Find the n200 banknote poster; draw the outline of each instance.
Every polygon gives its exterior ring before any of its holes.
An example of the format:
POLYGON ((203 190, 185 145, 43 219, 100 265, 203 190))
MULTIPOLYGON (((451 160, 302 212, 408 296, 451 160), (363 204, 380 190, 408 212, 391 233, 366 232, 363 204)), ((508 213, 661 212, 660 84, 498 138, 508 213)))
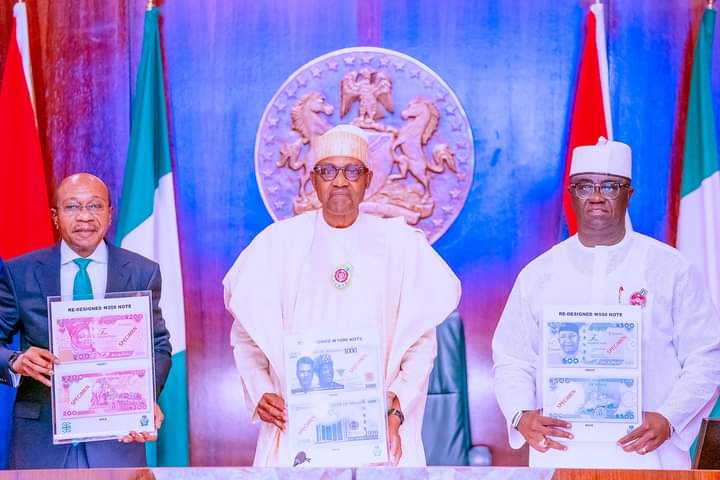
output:
POLYGON ((543 414, 570 422, 575 441, 615 442, 642 423, 641 322, 641 308, 637 306, 549 306, 545 308, 542 326, 542 368, 543 414))
POLYGON ((361 331, 293 335, 285 337, 285 350, 288 420, 288 432, 290 436, 290 461, 293 466, 332 467, 383 464, 388 461, 386 402, 384 390, 378 334, 370 329, 361 331))
POLYGON ((94 300, 74 300, 64 297, 49 297, 48 302, 50 342, 50 350, 61 362, 55 366, 52 379, 53 443, 58 444, 82 441, 95 441, 120 438, 132 431, 155 433, 154 405, 155 399, 151 291, 108 294, 106 298, 94 300))

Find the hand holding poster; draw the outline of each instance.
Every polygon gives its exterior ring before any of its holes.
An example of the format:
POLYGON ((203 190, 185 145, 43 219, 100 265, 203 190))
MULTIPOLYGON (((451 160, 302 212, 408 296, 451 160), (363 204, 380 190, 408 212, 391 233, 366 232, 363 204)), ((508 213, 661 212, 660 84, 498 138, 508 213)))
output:
POLYGON ((630 306, 576 306, 549 306, 545 309, 542 327, 542 368, 543 414, 571 422, 575 441, 601 441, 614 442, 642 423, 641 352, 641 309, 630 306))
POLYGON ((323 466, 334 467, 379 464, 387 462, 387 421, 378 336, 376 332, 368 331, 345 332, 339 333, 323 332, 317 335, 310 334, 287 337, 285 343, 286 371, 291 372, 286 380, 287 390, 288 428, 291 440, 292 465, 323 466))
POLYGON ((155 433, 154 403, 155 395, 152 337, 151 292, 128 292, 108 295, 106 299, 90 300, 73 300, 56 297, 48 298, 50 349, 61 361, 55 367, 52 379, 53 443, 58 444, 80 441, 95 441, 125 437, 130 431, 155 433))

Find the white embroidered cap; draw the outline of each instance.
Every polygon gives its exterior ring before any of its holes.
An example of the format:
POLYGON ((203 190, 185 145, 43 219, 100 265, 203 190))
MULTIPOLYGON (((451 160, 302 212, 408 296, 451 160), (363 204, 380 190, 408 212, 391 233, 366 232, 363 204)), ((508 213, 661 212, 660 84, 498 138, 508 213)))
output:
POLYGON ((615 175, 631 179, 632 165, 632 153, 630 147, 625 143, 614 141, 607 141, 604 137, 600 137, 597 144, 592 146, 582 146, 576 147, 573 151, 570 172, 570 176, 582 173, 594 173, 615 175))
POLYGON ((314 155, 316 163, 326 158, 333 157, 347 157, 356 158, 369 168, 368 157, 368 140, 362 129, 352 125, 339 125, 332 128, 320 136, 316 138, 314 146, 314 155))

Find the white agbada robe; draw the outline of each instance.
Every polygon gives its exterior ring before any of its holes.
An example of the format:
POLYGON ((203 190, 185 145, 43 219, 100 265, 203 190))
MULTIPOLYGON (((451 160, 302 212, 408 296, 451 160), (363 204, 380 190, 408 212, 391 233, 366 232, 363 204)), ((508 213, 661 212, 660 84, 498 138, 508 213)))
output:
POLYGON ((655 451, 647 454, 627 453, 614 443, 584 443, 559 439, 569 447, 566 452, 551 450, 543 454, 530 447, 530 466, 609 468, 643 468, 686 469, 690 467, 689 449, 697 434, 702 418, 708 414, 717 399, 717 388, 720 383, 720 321, 698 271, 674 248, 638 233, 628 232, 621 242, 612 246, 584 247, 576 235, 557 245, 528 264, 518 275, 493 338, 494 377, 498 402, 507 420, 510 444, 514 449, 524 445, 524 437, 509 425, 515 412, 542 408, 540 346, 543 305, 551 304, 583 304, 606 305, 629 304, 630 295, 645 288, 647 303, 642 309, 642 328, 643 410, 658 412, 667 418, 675 429, 673 435, 655 451))
MULTIPOLYGON (((403 219, 383 219, 361 213, 354 224, 344 229, 331 228, 318 212, 310 212, 271 225, 258 235, 241 254, 223 281, 226 305, 235 319, 231 332, 231 343, 244 388, 245 402, 255 422, 259 420, 255 408, 263 393, 270 392, 285 397, 287 373, 284 365, 283 335, 328 330, 370 328, 377 329, 382 345, 386 390, 398 396, 406 420, 400 428, 403 453, 400 466, 423 466, 425 462, 421 430, 429 377, 436 354, 435 328, 457 307, 460 295, 460 283, 447 265, 429 245, 422 232, 406 225, 403 219), (330 279, 337 267, 352 265, 350 285, 340 291, 330 279)), ((288 436, 267 422, 261 422, 254 466, 281 466, 292 465, 288 436)))

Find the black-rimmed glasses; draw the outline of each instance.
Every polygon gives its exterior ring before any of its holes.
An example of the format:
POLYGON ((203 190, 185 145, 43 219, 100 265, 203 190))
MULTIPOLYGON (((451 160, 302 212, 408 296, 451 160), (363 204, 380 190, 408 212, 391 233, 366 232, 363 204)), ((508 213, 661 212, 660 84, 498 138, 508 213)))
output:
POLYGON ((55 210, 58 211, 67 216, 76 216, 85 210, 93 216, 97 216, 103 214, 109 208, 104 203, 98 202, 92 202, 85 205, 78 203, 71 203, 56 207, 55 210))
POLYGON ((348 181, 355 182, 363 175, 368 172, 368 168, 362 165, 356 165, 352 164, 340 167, 330 164, 324 164, 322 165, 318 165, 313 168, 313 171, 321 177, 325 181, 333 181, 337 176, 341 170, 348 181))
POLYGON ((603 198, 610 200, 617 198, 622 189, 629 189, 631 188, 630 184, 626 184, 610 181, 595 183, 587 181, 587 182, 570 183, 569 187, 570 191, 574 193, 577 198, 582 199, 586 199, 592 196, 597 189, 603 198))

